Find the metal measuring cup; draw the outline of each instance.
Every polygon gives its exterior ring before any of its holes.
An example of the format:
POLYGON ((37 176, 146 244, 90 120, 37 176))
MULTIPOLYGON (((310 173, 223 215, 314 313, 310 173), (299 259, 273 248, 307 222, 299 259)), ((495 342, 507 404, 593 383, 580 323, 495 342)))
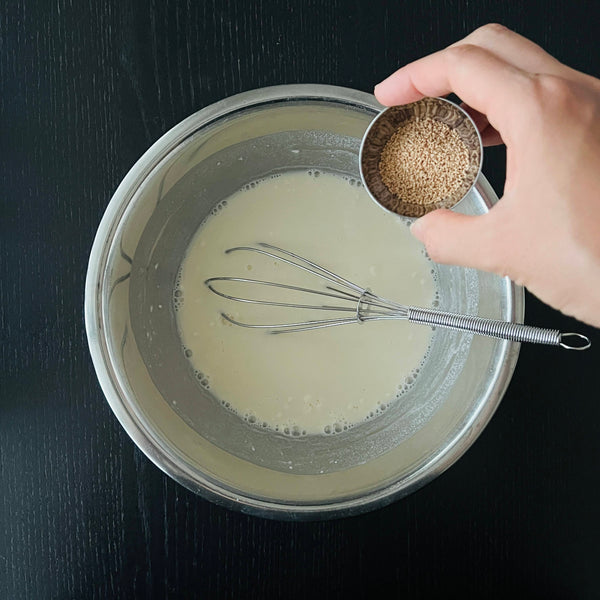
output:
POLYGON ((390 107, 382 111, 372 122, 366 131, 361 144, 359 158, 361 178, 364 186, 374 201, 385 209, 400 215, 410 217, 419 217, 438 208, 450 208, 454 206, 467 195, 475 184, 481 171, 483 159, 483 147, 480 134, 473 120, 461 107, 447 99, 434 97, 427 97, 410 104, 390 107), (380 168, 381 154, 389 140, 400 127, 412 118, 429 118, 443 123, 455 131, 468 150, 468 164, 461 183, 449 196, 434 202, 426 203, 409 202, 395 195, 386 185, 382 179, 380 168))

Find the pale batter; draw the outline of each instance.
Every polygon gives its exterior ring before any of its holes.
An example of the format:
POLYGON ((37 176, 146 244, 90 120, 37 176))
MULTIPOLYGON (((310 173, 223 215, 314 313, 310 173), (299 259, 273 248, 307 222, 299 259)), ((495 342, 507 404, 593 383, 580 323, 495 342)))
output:
MULTIPOLYGON (((401 321, 372 322, 283 335, 271 335, 264 331, 240 328, 225 321, 220 315, 222 311, 241 321, 255 323, 295 322, 306 318, 304 312, 289 308, 259 307, 231 302, 213 294, 203 282, 213 276, 233 276, 287 282, 314 288, 314 277, 254 253, 223 253, 230 247, 267 242, 310 259, 375 293, 405 304, 430 307, 436 294, 432 265, 404 221, 375 205, 357 181, 313 171, 286 173, 248 186, 227 199, 203 224, 192 241, 184 260, 174 298, 184 350, 195 370, 200 384, 208 388, 224 405, 252 423, 292 435, 340 432, 363 420, 375 417, 400 395, 412 381, 429 347, 431 329, 401 321)), ((247 289, 241 287, 239 295, 248 295, 247 289)), ((272 294, 267 287, 262 296, 272 294)))

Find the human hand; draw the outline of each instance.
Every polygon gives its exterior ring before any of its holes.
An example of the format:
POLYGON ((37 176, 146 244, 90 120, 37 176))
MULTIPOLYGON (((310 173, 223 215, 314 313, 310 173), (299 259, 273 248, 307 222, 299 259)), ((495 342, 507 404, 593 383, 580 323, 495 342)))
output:
POLYGON ((417 220, 412 227, 413 234, 424 243, 431 258, 436 262, 466 266, 497 273, 525 286, 542 300, 565 313, 600 328, 600 80, 576 71, 562 64, 534 43, 499 25, 486 25, 452 46, 404 66, 375 88, 375 96, 384 105, 406 104, 427 96, 440 96, 453 92, 460 97, 479 128, 485 145, 505 142, 507 150, 507 171, 503 197, 487 214, 479 216, 466 216, 446 210, 436 210, 417 220))

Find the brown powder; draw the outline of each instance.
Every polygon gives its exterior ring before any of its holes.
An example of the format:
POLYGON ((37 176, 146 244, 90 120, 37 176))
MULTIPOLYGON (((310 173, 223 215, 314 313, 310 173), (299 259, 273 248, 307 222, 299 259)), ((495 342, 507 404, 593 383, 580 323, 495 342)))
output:
POLYGON ((382 180, 389 190, 404 202, 423 205, 434 203, 449 197, 460 187, 469 163, 468 149, 455 130, 443 123, 431 118, 411 118, 394 133, 382 150, 379 167, 382 180))

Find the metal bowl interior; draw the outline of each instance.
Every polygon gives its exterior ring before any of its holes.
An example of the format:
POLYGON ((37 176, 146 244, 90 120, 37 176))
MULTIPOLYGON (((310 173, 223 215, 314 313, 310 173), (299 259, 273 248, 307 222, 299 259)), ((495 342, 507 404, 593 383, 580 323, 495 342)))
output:
MULTIPOLYGON (((104 215, 91 252, 86 285, 85 312, 89 345, 100 384, 117 418, 140 449, 165 472, 190 489, 218 503, 263 516, 286 519, 311 519, 337 517, 373 509, 416 490, 454 463, 474 441, 496 409, 513 373, 518 354, 519 344, 436 329, 431 350, 412 389, 380 417, 335 436, 292 438, 254 427, 228 411, 198 383, 180 348, 173 298, 177 274, 188 245, 201 222, 221 200, 250 182, 280 171, 313 168, 359 178, 358 158, 361 138, 380 107, 372 95, 333 86, 297 85, 262 89, 229 98, 192 115, 157 141, 131 170, 117 190, 104 215)), ((523 291, 506 279, 469 269, 437 266, 441 308, 522 323, 523 291)), ((482 175, 459 209, 470 214, 484 213, 497 198, 482 175)))

